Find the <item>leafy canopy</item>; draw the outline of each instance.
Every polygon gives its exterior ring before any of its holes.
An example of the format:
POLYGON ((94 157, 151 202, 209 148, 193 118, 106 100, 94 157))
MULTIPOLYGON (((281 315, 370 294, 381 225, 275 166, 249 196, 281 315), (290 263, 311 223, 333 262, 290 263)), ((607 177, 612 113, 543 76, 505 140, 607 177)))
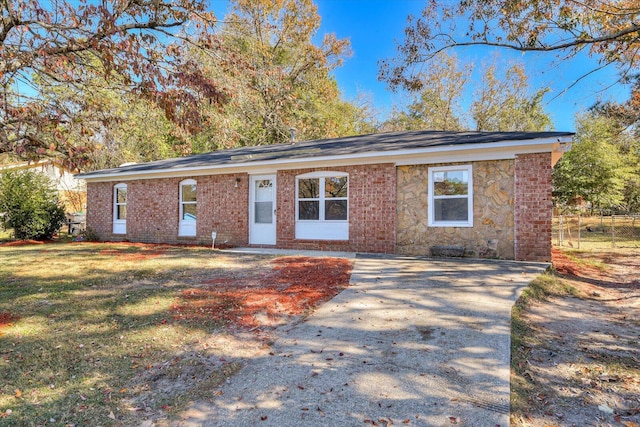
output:
POLYGON ((109 1, 87 0, 5 0, 0 3, 0 89, 3 101, 0 107, 0 153, 11 153, 25 159, 33 159, 44 156, 58 156, 67 167, 82 167, 89 161, 96 135, 103 129, 93 121, 87 121, 82 113, 87 105, 82 100, 44 96, 53 91, 82 89, 86 94, 96 87, 105 87, 115 80, 123 91, 152 101, 161 107, 167 117, 189 131, 196 131, 201 123, 197 106, 204 100, 222 102, 225 97, 201 71, 197 64, 185 57, 185 45, 195 46, 196 36, 199 46, 211 46, 210 28, 216 23, 213 15, 207 11, 207 2, 203 0, 113 0, 109 1), (73 135, 85 135, 80 140, 73 135))
POLYGON ((612 64, 618 66, 622 78, 630 76, 637 71, 640 47, 640 24, 638 20, 639 0, 517 0, 497 1, 475 0, 441 1, 429 0, 420 17, 410 17, 405 32, 405 40, 398 48, 398 57, 381 62, 380 78, 388 83, 393 88, 402 87, 413 90, 421 88, 415 69, 420 65, 431 61, 438 53, 451 48, 463 46, 492 46, 524 51, 555 52, 564 59, 585 51, 599 58, 602 67, 612 64))
POLYGON ((385 130, 425 129, 436 130, 456 131, 473 129, 477 131, 543 131, 551 128, 551 121, 542 105, 542 97, 548 89, 544 88, 532 93, 523 65, 517 63, 511 64, 503 74, 497 72, 498 57, 494 57, 493 63, 482 67, 482 75, 479 83, 471 79, 473 64, 467 64, 461 67, 456 56, 440 52, 432 61, 429 67, 419 74, 421 88, 405 111, 394 110, 390 119, 384 125, 385 130), (471 98, 470 107, 466 113, 462 105, 467 97, 471 98))
POLYGON ((637 141, 629 140, 629 136, 625 133, 615 120, 592 111, 578 118, 576 135, 570 150, 558 161, 553 170, 553 193, 557 206, 575 206, 585 202, 594 210, 623 210, 627 202, 625 193, 628 183, 632 182, 634 174, 631 165, 634 160, 623 148, 626 143, 637 146, 637 141))
POLYGON ((216 51, 205 52, 191 51, 195 61, 203 64, 208 76, 216 80, 225 91, 232 94, 229 103, 220 108, 208 108, 211 126, 197 138, 195 151, 205 151, 219 147, 280 143, 290 140, 291 128, 296 128, 297 139, 310 139, 342 136, 356 133, 366 125, 367 111, 356 104, 343 101, 336 82, 331 73, 350 53, 349 40, 336 38, 335 34, 326 34, 317 42, 321 19, 312 0, 235 0, 216 37, 216 51))

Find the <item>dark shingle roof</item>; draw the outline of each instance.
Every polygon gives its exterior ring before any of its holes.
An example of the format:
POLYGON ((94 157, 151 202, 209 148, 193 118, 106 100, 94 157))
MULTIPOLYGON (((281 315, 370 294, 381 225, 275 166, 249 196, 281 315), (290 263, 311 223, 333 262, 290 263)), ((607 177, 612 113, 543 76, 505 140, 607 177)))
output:
POLYGON ((437 131, 404 131, 373 134, 339 138, 270 145, 244 147, 151 162, 127 165, 117 168, 84 173, 77 176, 81 178, 89 178, 95 175, 101 176, 174 170, 207 167, 221 165, 240 165, 258 161, 275 162, 286 159, 310 159, 324 157, 352 155, 376 152, 382 153, 395 151, 446 146, 453 146, 490 143, 567 137, 574 134, 570 132, 459 132, 437 131))

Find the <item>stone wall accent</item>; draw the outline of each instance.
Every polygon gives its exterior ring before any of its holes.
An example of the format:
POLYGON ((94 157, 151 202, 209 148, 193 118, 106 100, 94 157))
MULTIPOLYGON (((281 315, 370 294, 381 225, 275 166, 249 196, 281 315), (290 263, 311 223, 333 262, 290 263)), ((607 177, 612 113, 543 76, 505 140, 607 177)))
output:
POLYGON ((114 241, 129 241, 159 243, 196 244, 211 244, 211 231, 217 230, 216 244, 225 244, 231 246, 245 246, 248 242, 248 174, 227 174, 218 175, 126 181, 127 187, 127 234, 112 234, 113 208, 113 187, 120 182, 87 183, 87 225, 101 240, 114 241), (186 237, 178 236, 179 213, 179 186, 181 181, 191 178, 197 181, 197 228, 195 237, 186 237), (236 179, 240 179, 236 188, 236 179))
POLYGON ((516 203, 515 220, 515 259, 522 260, 547 262, 551 260, 552 210, 552 199, 551 195, 552 187, 552 164, 551 153, 538 153, 532 154, 518 155, 515 162, 515 199, 516 203))
POLYGON ((377 164, 375 165, 349 166, 326 168, 303 169, 279 171, 277 175, 278 208, 277 219, 277 246, 282 248, 384 253, 394 253, 396 241, 396 169, 394 164, 377 164), (295 176, 316 171, 330 171, 345 172, 349 174, 349 241, 300 240, 295 238, 295 176))
POLYGON ((445 166, 466 163, 402 166, 397 167, 397 254, 432 256, 432 247, 464 247, 464 256, 487 258, 514 259, 514 160, 509 160, 473 162, 474 223, 473 227, 428 227, 428 167, 445 166))

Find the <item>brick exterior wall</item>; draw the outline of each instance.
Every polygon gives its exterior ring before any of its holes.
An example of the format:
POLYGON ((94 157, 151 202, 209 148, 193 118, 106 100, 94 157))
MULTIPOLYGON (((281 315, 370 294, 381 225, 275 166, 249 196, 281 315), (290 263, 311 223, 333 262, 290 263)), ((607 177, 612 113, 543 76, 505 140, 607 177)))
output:
POLYGON ((396 225, 396 173, 394 164, 371 165, 279 171, 277 175, 278 197, 277 236, 277 246, 283 248, 382 253, 395 253, 396 225), (295 238, 295 176, 316 171, 324 171, 345 172, 349 174, 349 241, 299 240, 295 238))
POLYGON ((551 153, 517 155, 515 166, 515 260, 551 261, 552 208, 552 182, 551 175, 552 169, 551 153))
MULTIPOLYGON (((395 253, 396 207, 396 173, 394 164, 354 166, 334 168, 279 171, 277 175, 277 247, 281 248, 395 253), (295 176, 319 170, 329 170, 349 173, 349 241, 295 240, 295 176)), ((112 234, 113 210, 113 187, 119 182, 97 183, 87 183, 88 197, 87 225, 101 240, 118 241, 124 240, 159 243, 174 243, 211 244, 211 230, 217 230, 216 245, 248 246, 249 175, 237 174, 126 181, 127 187, 127 235, 112 234), (179 207, 179 182, 190 178, 197 181, 197 237, 178 237, 179 207), (237 189, 236 178, 240 178, 237 189)))
POLYGON ((126 235, 112 233, 113 212, 113 188, 118 182, 87 183, 88 200, 87 205, 87 225, 101 240, 118 241, 122 240, 157 243, 202 244, 211 245, 211 231, 217 230, 216 244, 225 244, 231 246, 245 246, 248 242, 248 176, 244 174, 205 176, 126 181, 127 187, 127 231, 126 235), (179 215, 179 186, 181 181, 191 178, 197 181, 197 228, 195 237, 186 237, 178 236, 179 215), (240 179, 236 188, 236 178, 240 179))

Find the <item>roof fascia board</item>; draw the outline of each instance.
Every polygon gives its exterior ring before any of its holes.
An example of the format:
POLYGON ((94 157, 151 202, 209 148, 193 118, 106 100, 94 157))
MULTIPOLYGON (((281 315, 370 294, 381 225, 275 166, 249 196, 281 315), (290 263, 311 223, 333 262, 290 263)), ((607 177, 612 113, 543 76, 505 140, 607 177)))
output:
POLYGON ((277 159, 253 162, 169 169, 135 171, 116 174, 90 174, 80 177, 88 182, 114 181, 191 176, 199 176, 213 174, 221 174, 244 173, 251 174, 303 168, 356 165, 382 163, 394 163, 401 165, 437 163, 443 162, 478 161, 512 159, 518 154, 542 152, 552 152, 558 143, 564 144, 571 142, 571 137, 549 138, 530 140, 504 141, 470 146, 466 145, 452 145, 404 150, 380 151, 342 155, 304 158, 277 159))

